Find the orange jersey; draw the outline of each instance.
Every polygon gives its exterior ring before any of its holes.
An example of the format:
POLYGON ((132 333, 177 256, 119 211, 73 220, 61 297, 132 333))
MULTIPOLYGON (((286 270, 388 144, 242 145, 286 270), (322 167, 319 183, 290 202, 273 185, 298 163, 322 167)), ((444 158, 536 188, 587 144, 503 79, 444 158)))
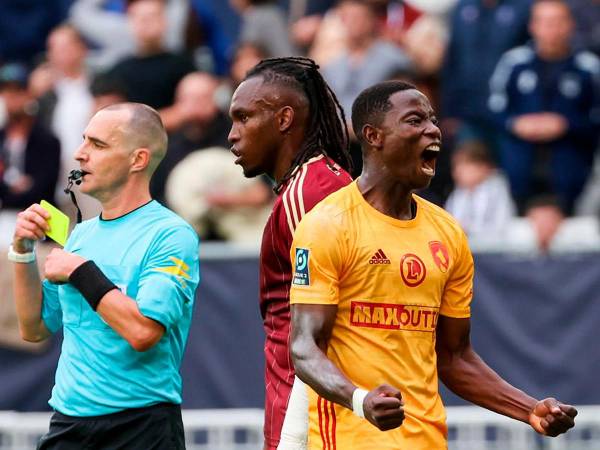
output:
POLYGON ((327 350, 327 357, 357 386, 370 390, 384 383, 397 387, 403 394, 406 418, 402 426, 394 430, 383 432, 345 408, 319 397, 309 389, 309 448, 330 450, 341 449, 379 450, 396 449, 426 450, 445 449, 447 432, 444 409, 438 390, 435 344, 437 319, 440 314, 456 318, 469 318, 473 278, 473 261, 466 237, 456 221, 442 209, 415 195, 416 218, 405 221, 394 219, 379 212, 366 202, 355 182, 326 198, 304 217, 296 231, 290 257, 295 261, 290 303, 338 305, 337 315, 327 350))

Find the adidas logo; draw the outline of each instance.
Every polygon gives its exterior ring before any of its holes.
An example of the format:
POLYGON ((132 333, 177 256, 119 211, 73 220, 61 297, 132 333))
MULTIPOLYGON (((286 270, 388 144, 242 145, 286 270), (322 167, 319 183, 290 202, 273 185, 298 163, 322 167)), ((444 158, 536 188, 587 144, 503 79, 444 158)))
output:
POLYGON ((373 265, 386 264, 386 265, 391 263, 390 261, 385 254, 382 249, 378 249, 378 251, 373 255, 369 261, 369 264, 373 265))

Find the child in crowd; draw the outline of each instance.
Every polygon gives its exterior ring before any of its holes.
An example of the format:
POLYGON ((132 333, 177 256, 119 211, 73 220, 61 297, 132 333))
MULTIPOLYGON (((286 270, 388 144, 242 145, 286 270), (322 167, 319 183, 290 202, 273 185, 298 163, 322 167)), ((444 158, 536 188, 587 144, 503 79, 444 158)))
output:
POLYGON ((511 197, 508 182, 502 173, 498 171, 485 144, 479 141, 466 141, 458 146, 452 156, 452 175, 455 186, 445 205, 445 209, 457 219, 471 240, 496 239, 503 234, 510 219, 516 215, 516 208, 511 197))

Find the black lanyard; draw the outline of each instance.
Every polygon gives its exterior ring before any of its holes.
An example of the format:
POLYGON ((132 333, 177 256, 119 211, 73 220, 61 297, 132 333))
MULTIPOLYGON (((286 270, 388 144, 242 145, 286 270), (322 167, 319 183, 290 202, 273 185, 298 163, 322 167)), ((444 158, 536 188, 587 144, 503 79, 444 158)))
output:
POLYGON ((74 183, 78 185, 81 184, 82 180, 83 172, 80 170, 71 170, 71 171, 68 177, 68 182, 67 186, 64 190, 65 193, 70 195, 71 200, 75 206, 77 210, 77 223, 82 223, 82 214, 77 202, 75 195, 72 189, 74 183))

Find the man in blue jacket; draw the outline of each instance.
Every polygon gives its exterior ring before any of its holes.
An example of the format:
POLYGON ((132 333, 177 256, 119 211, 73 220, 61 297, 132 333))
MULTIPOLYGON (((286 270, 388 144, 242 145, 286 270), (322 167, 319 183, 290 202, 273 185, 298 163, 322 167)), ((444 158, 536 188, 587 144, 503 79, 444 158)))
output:
POLYGON ((497 132, 493 118, 487 107, 487 100, 489 96, 489 80, 501 56, 511 48, 526 43, 529 38, 527 27, 532 0, 459 0, 451 15, 450 36, 441 78, 441 91, 442 123, 445 140, 451 141, 454 137, 458 143, 474 139, 485 142, 495 158, 497 155, 497 132))
POLYGON ((572 43, 574 21, 568 5, 562 0, 537 0, 533 5, 529 28, 534 41, 529 45, 515 48, 505 53, 500 61, 490 82, 491 91, 489 106, 505 133, 500 145, 501 163, 509 178, 513 195, 521 209, 526 201, 533 195, 541 193, 553 193, 557 195, 565 212, 570 213, 591 171, 600 127, 600 60, 590 52, 573 50, 572 43))

